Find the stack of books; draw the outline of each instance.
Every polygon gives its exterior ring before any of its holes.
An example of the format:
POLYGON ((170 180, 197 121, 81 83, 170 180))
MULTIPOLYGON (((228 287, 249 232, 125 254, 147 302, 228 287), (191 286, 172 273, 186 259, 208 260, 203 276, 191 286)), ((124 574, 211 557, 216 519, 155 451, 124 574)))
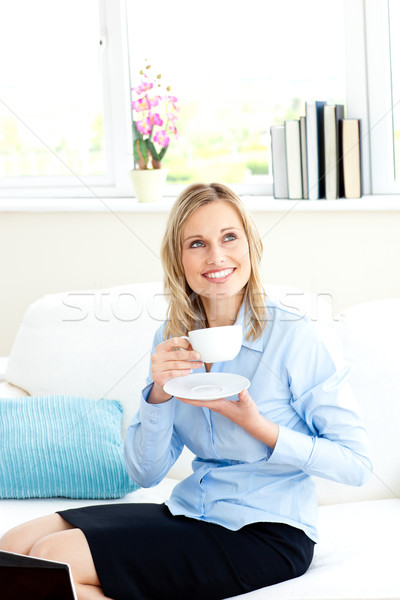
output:
POLYGON ((320 199, 361 198, 360 123, 360 119, 344 119, 344 105, 338 104, 331 105, 320 101, 307 101, 305 108, 305 115, 298 120, 286 120, 284 124, 271 127, 272 165, 275 198, 304 199, 316 200, 320 199))

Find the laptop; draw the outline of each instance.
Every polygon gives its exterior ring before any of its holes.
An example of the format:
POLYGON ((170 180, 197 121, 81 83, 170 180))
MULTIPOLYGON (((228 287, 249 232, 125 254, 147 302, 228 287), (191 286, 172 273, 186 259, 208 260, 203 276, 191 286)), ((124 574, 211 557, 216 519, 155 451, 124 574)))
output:
POLYGON ((18 554, 4 551, 0 551, 0 592, 2 600, 78 600, 75 590, 69 565, 67 564, 18 554))

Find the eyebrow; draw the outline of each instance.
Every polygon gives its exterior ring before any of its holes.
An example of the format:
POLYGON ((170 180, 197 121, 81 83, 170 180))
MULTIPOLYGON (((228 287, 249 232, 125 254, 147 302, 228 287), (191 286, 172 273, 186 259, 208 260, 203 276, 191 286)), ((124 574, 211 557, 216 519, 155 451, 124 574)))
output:
MULTIPOLYGON (((241 231, 241 229, 236 227, 232 227, 226 227, 220 230, 220 233, 222 233, 229 230, 230 231, 234 230, 241 231)), ((184 243, 189 240, 192 239, 200 238, 204 237, 200 234, 195 234, 197 235, 188 236, 188 237, 184 239, 184 243)))

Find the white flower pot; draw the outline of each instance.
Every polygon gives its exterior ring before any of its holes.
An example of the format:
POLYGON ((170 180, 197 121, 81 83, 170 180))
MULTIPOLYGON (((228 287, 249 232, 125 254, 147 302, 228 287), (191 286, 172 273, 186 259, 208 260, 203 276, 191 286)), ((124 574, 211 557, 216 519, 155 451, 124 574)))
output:
POLYGON ((155 202, 161 199, 164 191, 168 168, 163 168, 161 169, 132 169, 130 173, 135 195, 139 203, 140 202, 155 202))

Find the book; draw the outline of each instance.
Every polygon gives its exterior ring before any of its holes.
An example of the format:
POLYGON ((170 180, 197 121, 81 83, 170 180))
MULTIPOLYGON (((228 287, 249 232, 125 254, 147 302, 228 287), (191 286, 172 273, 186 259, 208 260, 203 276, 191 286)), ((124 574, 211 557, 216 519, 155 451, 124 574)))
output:
POLYGON ((288 198, 287 172, 285 138, 285 130, 284 125, 280 125, 276 126, 272 126, 270 130, 271 134, 271 147, 272 161, 273 183, 273 192, 275 198, 288 198))
POLYGON ((344 194, 345 198, 361 198, 361 171, 360 148, 360 119, 344 119, 341 121, 342 137, 343 165, 344 181, 344 194))
POLYGON ((285 132, 286 159, 287 169, 288 191, 288 199, 303 199, 302 178, 301 153, 300 136, 300 124, 299 120, 286 120, 284 124, 285 132))
POLYGON ((340 121, 344 119, 344 105, 330 105, 326 104, 323 108, 324 120, 324 139, 325 171, 325 195, 326 199, 336 199, 344 195, 343 167, 342 146, 340 121))
POLYGON ((301 149, 302 171, 302 183, 303 199, 308 199, 308 186, 307 163, 307 148, 306 125, 306 117, 301 115, 300 120, 300 141, 301 149))
POLYGON ((306 124, 307 146, 307 161, 308 183, 308 196, 310 200, 320 199, 325 197, 325 181, 324 172, 325 168, 324 153, 323 107, 327 103, 319 101, 307 101, 306 106, 306 124))

